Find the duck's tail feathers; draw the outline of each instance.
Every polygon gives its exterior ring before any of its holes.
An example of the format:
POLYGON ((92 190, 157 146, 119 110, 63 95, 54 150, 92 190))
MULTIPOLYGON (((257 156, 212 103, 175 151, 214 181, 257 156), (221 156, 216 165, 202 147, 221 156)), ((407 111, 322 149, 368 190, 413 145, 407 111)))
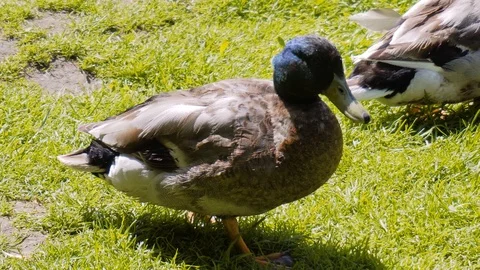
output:
POLYGON ((57 159, 63 164, 76 170, 95 173, 103 172, 105 171, 101 168, 97 166, 93 166, 89 164, 89 159, 88 154, 84 151, 86 151, 86 149, 82 149, 75 152, 69 154, 57 156, 57 159))
POLYGON ((383 31, 387 31, 396 26, 401 19, 401 15, 395 11, 391 9, 383 8, 379 8, 375 9, 372 9, 366 12, 355 14, 350 17, 350 20, 355 22, 364 27, 370 30, 379 32, 383 31))
POLYGON ((108 171, 118 153, 113 150, 109 148, 99 141, 95 140, 86 148, 81 149, 65 155, 61 155, 57 157, 60 162, 67 166, 76 170, 94 173, 94 174, 103 173, 108 173, 108 171))

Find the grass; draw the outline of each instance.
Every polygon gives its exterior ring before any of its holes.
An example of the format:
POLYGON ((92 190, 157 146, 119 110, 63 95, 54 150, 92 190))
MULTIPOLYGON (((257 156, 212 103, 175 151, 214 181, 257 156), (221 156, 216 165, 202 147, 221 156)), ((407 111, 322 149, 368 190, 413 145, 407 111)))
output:
MULTIPOLYGON (((49 237, 30 258, 22 259, 0 257, 0 268, 19 269, 235 269, 250 269, 255 266, 233 251, 220 225, 188 224, 182 212, 139 203, 123 195, 93 176, 63 168, 54 157, 89 143, 89 137, 76 131, 77 124, 104 119, 159 92, 191 87, 227 78, 244 77, 270 78, 272 72, 270 60, 281 49, 280 42, 301 34, 314 33, 325 36, 335 43, 344 57, 347 73, 353 68, 350 56, 363 52, 378 35, 369 33, 347 20, 350 15, 376 6, 391 7, 403 13, 414 0, 373 1, 321 0, 296 2, 283 0, 271 1, 219 0, 181 1, 133 1, 27 0, 23 1, 5 0, 0 3, 0 26, 2 37, 15 40, 19 51, 0 63, 0 215, 11 217, 17 227, 45 232, 49 237), (103 80, 102 88, 90 94, 57 96, 48 94, 24 75, 32 70, 49 68, 56 59, 74 60, 86 72, 103 80), (64 12, 72 19, 64 33, 49 35, 46 30, 25 27, 25 21, 39 17, 46 12, 64 12), (41 220, 12 214, 11 203, 18 200, 39 200, 48 212, 41 220)), ((328 183, 310 196, 257 217, 241 218, 241 229, 247 242, 257 254, 289 249, 296 261, 295 269, 477 269, 480 264, 480 169, 478 114, 473 107, 466 105, 448 106, 448 116, 431 115, 432 108, 421 108, 419 113, 408 113, 406 107, 390 108, 373 101, 364 103, 373 116, 373 124, 357 126, 338 113, 344 132, 345 149, 341 165, 328 183)), ((10 245, 0 237, 0 250, 6 250, 10 245)))

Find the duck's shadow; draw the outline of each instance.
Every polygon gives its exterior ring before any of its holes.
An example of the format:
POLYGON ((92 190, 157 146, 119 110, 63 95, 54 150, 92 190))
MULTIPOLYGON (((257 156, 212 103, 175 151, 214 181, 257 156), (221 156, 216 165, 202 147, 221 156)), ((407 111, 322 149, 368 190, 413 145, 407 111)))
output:
POLYGON ((459 134, 470 128, 475 127, 480 123, 480 104, 476 103, 472 104, 458 104, 438 106, 433 105, 427 106, 407 106, 392 108, 385 106, 379 110, 384 112, 378 114, 379 118, 376 122, 383 127, 390 127, 394 132, 399 131, 404 131, 414 135, 419 135, 432 141, 440 137, 445 137, 459 134))
MULTIPOLYGON (((137 245, 131 247, 133 248, 142 245, 153 251, 153 256, 163 261, 180 263, 192 266, 198 269, 266 269, 255 264, 247 256, 238 254, 226 235, 221 222, 206 224, 202 222, 190 223, 176 211, 157 213, 153 206, 149 212, 136 216, 129 212, 107 213, 98 208, 92 209, 85 209, 83 213, 84 220, 93 224, 98 227, 125 229, 127 233, 133 236, 137 245)), ((264 217, 251 217, 240 220, 240 228, 243 237, 253 252, 257 255, 267 254, 282 251, 289 251, 295 262, 293 269, 386 269, 380 260, 374 256, 369 251, 366 243, 355 243, 349 247, 342 247, 335 243, 326 243, 319 240, 312 239, 307 236, 297 232, 295 228, 281 224, 272 229, 262 224, 264 217)))

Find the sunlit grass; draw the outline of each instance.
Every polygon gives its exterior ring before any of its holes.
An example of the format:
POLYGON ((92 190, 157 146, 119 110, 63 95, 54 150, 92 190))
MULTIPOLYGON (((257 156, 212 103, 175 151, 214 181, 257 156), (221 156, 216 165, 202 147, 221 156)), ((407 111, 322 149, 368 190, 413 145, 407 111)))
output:
MULTIPOLYGON (((192 225, 186 222, 183 213, 154 206, 141 204, 123 195, 93 176, 67 169, 58 163, 56 157, 88 143, 88 136, 77 133, 77 124, 100 120, 140 102, 158 92, 191 87, 227 78, 250 77, 271 78, 271 57, 280 50, 279 38, 287 40, 297 35, 316 33, 333 40, 344 57, 347 73, 352 67, 350 56, 364 51, 378 35, 369 33, 348 21, 348 16, 375 6, 392 7, 404 12, 414 1, 206 1, 106 1, 52 0, 24 1, 4 0, 0 5, 0 28, 3 37, 15 39, 19 51, 0 63, 0 215, 12 215, 10 203, 16 200, 38 200, 47 208, 47 215, 38 223, 36 219, 20 218, 15 223, 25 228, 40 229, 50 236, 30 259, 0 258, 4 266, 16 269, 184 269, 193 268, 212 269, 252 268, 256 267, 233 251, 221 225, 192 225), (83 70, 101 79, 104 86, 91 94, 58 96, 50 95, 24 77, 29 69, 48 69, 51 62, 59 58, 76 61, 83 70), (25 29, 24 20, 36 18, 44 11, 66 12, 73 19, 66 31, 52 36, 40 29, 25 29)), ((264 215, 241 219, 241 226, 245 239, 257 254, 289 249, 296 262, 295 269, 473 269, 480 264, 480 132, 476 110, 468 105, 446 107, 453 111, 446 117, 431 116, 432 108, 425 108, 418 114, 407 113, 408 108, 390 108, 375 102, 366 102, 374 123, 362 126, 351 123, 336 110, 344 132, 345 150, 340 167, 327 184, 312 195, 291 204, 282 206, 264 215)))

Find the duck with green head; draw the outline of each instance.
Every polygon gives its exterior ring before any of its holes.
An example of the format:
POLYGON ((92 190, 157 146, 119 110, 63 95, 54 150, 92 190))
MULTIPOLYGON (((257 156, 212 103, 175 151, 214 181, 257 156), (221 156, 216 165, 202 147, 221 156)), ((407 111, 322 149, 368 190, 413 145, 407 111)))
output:
MULTIPOLYGON (((97 123, 82 125, 79 129, 95 137, 89 147, 58 157, 62 163, 75 169, 92 173, 103 178, 117 189, 139 200, 175 209, 187 210, 195 213, 221 217, 229 236, 243 253, 251 253, 239 233, 236 217, 261 214, 283 204, 297 200, 313 192, 326 182, 336 169, 342 155, 342 133, 336 117, 318 95, 324 94, 348 117, 357 122, 367 123, 370 119, 369 115, 351 94, 345 80, 340 54, 330 42, 317 36, 303 36, 292 39, 273 60, 274 72, 273 81, 258 79, 235 79, 220 81, 191 89, 160 94, 118 115, 97 123)), ((264 264, 271 260, 288 264, 287 254, 278 253, 254 258, 259 263, 264 264)))

